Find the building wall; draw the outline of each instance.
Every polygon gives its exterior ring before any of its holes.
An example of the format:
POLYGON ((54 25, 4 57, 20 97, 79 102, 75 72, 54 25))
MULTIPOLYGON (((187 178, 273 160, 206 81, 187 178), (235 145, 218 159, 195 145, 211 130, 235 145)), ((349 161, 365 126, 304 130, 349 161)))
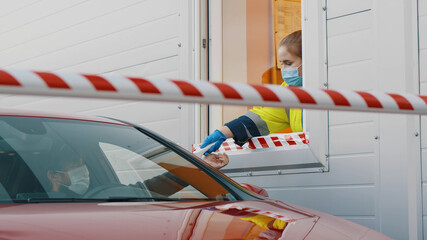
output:
MULTIPOLYGON (((420 94, 427 95, 427 0, 419 0, 419 53, 420 75, 420 94)), ((427 138, 427 116, 421 116, 421 122, 422 136, 421 143, 422 165, 422 190, 423 194, 422 198, 423 200, 422 204, 423 214, 423 227, 424 239, 427 239, 427 138)))
MULTIPOLYGON (((330 114, 330 154, 329 163, 330 171, 325 173, 314 173, 266 176, 253 178, 247 177, 235 179, 240 182, 248 182, 260 185, 267 189, 271 197, 322 211, 354 221, 377 230, 377 220, 375 210, 375 178, 374 169, 377 161, 375 143, 371 133, 373 129, 375 114, 357 114, 356 118, 344 113, 335 112, 330 114), (356 128, 358 132, 358 137, 350 139, 348 137, 356 128)), ((372 3, 364 8, 364 12, 348 15, 360 11, 355 8, 344 9, 340 1, 328 1, 328 64, 329 76, 328 81, 330 88, 343 88, 351 89, 354 85, 353 80, 345 77, 349 71, 358 73, 358 69, 365 68, 372 76, 372 68, 370 64, 373 58, 373 53, 368 49, 364 49, 364 45, 373 41, 372 34, 372 3), (352 48, 348 48, 347 46, 351 44, 352 48)), ((356 85, 358 90, 374 89, 373 78, 363 77, 368 85, 356 85)), ((358 79, 357 73, 348 75, 358 79)))
MULTIPOLYGON (((247 83, 248 73, 247 59, 246 24, 247 19, 246 14, 247 5, 246 0, 224 0, 222 4, 222 57, 221 61, 222 67, 222 81, 226 83, 228 82, 247 83)), ((222 106, 222 120, 220 124, 226 123, 243 114, 247 111, 247 106, 222 106)), ((210 133, 214 131, 214 129, 210 129, 210 133)))
MULTIPOLYGON (((236 181, 254 184, 265 188, 271 197, 332 214, 366 226, 381 232, 395 239, 422 239, 420 214, 421 184, 415 180, 421 173, 419 149, 420 139, 416 133, 420 131, 420 122, 418 116, 387 114, 340 112, 329 112, 329 122, 327 126, 317 126, 328 128, 329 139, 325 138, 321 141, 329 141, 329 171, 324 173, 306 173, 245 177, 235 177, 236 181)), ((368 91, 373 90, 400 93, 418 93, 418 64, 417 1, 398 0, 394 1, 364 0, 327 0, 326 10, 327 14, 327 46, 327 81, 329 89, 344 89, 368 91)), ((420 0, 420 55, 421 89, 423 89, 423 81, 427 81, 423 68, 424 54, 424 29, 427 29, 426 8, 426 0, 420 0)), ((425 176, 422 183, 425 189, 425 176)), ((426 148, 423 143, 423 155, 426 148)), ((427 204, 424 199, 424 210, 427 204)), ((309 39, 307 44, 312 44, 309 39)))
MULTIPOLYGON (((191 51, 193 50, 191 21, 193 15, 191 1, 185 0, 127 0, 123 1, 105 0, 76 1, 54 0, 25 0, 23 1, 1 1, 0 16, 0 67, 30 70, 76 72, 96 74, 115 74, 148 77, 161 77, 191 79, 194 72, 191 51)), ((56 97, 41 97, 0 95, 0 107, 10 107, 22 109, 31 109, 78 113, 88 115, 103 115, 122 119, 146 126, 165 135, 186 147, 193 143, 192 127, 194 106, 164 103, 109 100, 70 99, 56 97)))

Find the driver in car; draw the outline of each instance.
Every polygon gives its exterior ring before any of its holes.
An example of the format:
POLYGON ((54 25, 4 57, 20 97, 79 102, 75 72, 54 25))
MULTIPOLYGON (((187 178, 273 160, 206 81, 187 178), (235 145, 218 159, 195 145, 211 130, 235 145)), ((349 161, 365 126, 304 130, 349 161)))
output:
MULTIPOLYGON (((66 155, 58 159, 52 158, 49 164, 50 168, 47 172, 47 176, 51 185, 50 192, 63 194, 69 197, 80 197, 87 192, 90 182, 89 170, 81 157, 70 155, 66 155)), ((165 196, 170 196, 188 185, 189 184, 171 173, 167 172, 165 173, 142 182, 138 182, 129 186, 147 188, 165 196)), ((229 161, 227 154, 223 153, 224 154, 210 154, 202 159, 214 168, 219 169, 227 165, 229 161)))
POLYGON ((51 188, 50 191, 56 193, 63 193, 69 196, 75 196, 82 195, 88 190, 90 181, 88 168, 84 163, 82 158, 76 158, 66 155, 58 159, 52 158, 49 165, 50 168, 47 172, 47 176, 51 184, 51 188))

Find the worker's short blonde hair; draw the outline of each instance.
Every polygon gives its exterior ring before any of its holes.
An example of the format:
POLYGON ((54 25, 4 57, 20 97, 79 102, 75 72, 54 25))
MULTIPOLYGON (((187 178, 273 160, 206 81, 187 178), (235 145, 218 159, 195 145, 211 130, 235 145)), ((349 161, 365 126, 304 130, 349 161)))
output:
POLYGON ((290 53, 301 58, 302 58, 302 39, 301 34, 302 36, 301 30, 298 30, 288 35, 280 41, 279 46, 279 47, 284 46, 285 46, 290 53))

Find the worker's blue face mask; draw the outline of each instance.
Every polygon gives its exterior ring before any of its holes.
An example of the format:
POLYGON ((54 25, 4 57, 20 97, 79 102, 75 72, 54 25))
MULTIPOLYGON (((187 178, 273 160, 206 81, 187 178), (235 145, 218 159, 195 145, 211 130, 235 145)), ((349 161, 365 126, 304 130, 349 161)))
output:
POLYGON ((302 77, 298 75, 298 70, 301 65, 299 67, 293 68, 281 68, 281 72, 283 80, 290 86, 302 86, 302 77))

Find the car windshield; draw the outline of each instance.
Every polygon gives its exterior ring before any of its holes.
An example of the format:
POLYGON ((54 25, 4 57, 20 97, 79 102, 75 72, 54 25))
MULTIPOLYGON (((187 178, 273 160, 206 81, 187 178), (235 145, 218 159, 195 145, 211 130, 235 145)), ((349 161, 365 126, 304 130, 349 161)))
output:
POLYGON ((108 123, 78 120, 31 117, 19 117, 1 116, 0 122, 0 203, 64 202, 95 201, 156 201, 223 200, 233 199, 232 195, 220 184, 196 166, 169 148, 131 126, 108 123))

